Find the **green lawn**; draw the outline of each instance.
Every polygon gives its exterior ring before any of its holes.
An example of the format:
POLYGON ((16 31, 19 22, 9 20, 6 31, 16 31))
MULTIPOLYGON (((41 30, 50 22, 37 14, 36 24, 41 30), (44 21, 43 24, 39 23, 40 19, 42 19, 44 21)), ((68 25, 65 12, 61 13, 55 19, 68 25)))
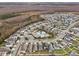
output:
POLYGON ((42 50, 38 51, 32 52, 32 54, 48 54, 50 52, 46 50, 42 50))
POLYGON ((79 54, 79 49, 74 50, 79 54))
POLYGON ((68 53, 63 49, 58 49, 51 52, 54 54, 59 54, 64 55, 68 53))
POLYGON ((77 47, 75 44, 71 44, 69 47, 70 49, 75 50, 76 50, 76 46, 77 47))
POLYGON ((66 48, 64 49, 66 52, 70 52, 72 50, 70 48, 66 48))

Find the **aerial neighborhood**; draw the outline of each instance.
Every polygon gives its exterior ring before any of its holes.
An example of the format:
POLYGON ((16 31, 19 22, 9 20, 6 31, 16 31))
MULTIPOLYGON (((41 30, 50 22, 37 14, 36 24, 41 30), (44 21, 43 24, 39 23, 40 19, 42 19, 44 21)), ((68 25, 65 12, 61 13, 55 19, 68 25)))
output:
MULTIPOLYGON (((49 13, 50 9, 48 12, 42 11, 41 12, 41 8, 43 11, 44 4, 42 8, 40 7, 41 5, 39 7, 39 12, 37 12, 37 8, 31 11, 28 11, 31 9, 28 7, 26 7, 22 5, 21 7, 23 10, 24 11, 21 13, 22 12, 17 12, 17 15, 15 12, 11 15, 9 17, 9 13, 8 16, 4 15, 5 17, 0 16, 0 20, 1 19, 5 19, 3 21, 1 20, 0 23, 0 56, 79 56, 79 14, 78 14, 74 12, 68 12, 63 11, 65 12, 60 12, 59 13, 60 9, 57 10, 59 10, 57 13, 56 8, 54 13, 53 11, 49 13), (27 10, 23 8, 27 8, 28 9, 27 12, 25 11, 24 10, 27 10), (9 18, 12 17, 14 18, 9 18), (7 21, 6 19, 7 17, 7 21)), ((15 8, 16 7, 10 6, 9 7, 13 8, 11 7, 15 8)), ((18 10, 12 9, 16 11, 18 10)), ((50 8, 45 9, 47 10, 50 8)), ((36 8, 38 5, 36 6, 35 4, 36 8)), ((33 8, 32 6, 31 8, 33 8)), ((53 6, 52 8, 54 8, 53 6)))

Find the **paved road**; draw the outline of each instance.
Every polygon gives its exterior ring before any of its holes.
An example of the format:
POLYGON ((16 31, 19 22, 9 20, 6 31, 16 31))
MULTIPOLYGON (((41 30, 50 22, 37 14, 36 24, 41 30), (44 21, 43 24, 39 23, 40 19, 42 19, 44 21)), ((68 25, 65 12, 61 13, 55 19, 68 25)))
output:
POLYGON ((62 31, 62 34, 55 39, 53 40, 56 41, 59 39, 63 38, 69 30, 70 29, 74 26, 79 23, 79 21, 72 23, 67 29, 62 31))
POLYGON ((21 44, 23 41, 23 39, 21 39, 17 45, 14 52, 13 51, 12 56, 15 56, 17 53, 21 44))
MULTIPOLYGON (((61 35, 60 35, 56 38, 52 40, 51 41, 47 39, 48 40, 44 40, 44 41, 49 42, 54 42, 64 37, 69 30, 71 28, 78 23, 79 23, 79 21, 78 21, 74 23, 73 23, 65 30, 63 30, 61 35)), ((19 48, 23 40, 24 39, 21 39, 16 48, 14 53, 12 54, 15 55, 16 55, 19 48)), ((33 40, 35 41, 30 41, 33 42, 38 42, 38 40, 33 40)))

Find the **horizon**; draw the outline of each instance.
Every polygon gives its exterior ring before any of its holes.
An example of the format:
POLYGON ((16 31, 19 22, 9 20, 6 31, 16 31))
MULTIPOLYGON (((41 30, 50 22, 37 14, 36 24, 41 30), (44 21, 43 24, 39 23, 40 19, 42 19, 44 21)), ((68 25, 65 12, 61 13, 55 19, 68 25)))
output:
POLYGON ((79 5, 79 2, 0 2, 0 4, 2 4, 7 5, 5 4, 14 5, 19 5, 17 4, 21 5, 32 4, 41 5, 39 4, 44 5, 79 5))

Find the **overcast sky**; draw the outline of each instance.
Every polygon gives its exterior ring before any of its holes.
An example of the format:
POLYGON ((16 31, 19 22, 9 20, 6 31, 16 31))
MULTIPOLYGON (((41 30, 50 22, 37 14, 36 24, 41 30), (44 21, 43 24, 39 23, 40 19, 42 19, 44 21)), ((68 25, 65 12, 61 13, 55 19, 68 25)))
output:
POLYGON ((79 0, 0 0, 0 2, 79 2, 79 0))

